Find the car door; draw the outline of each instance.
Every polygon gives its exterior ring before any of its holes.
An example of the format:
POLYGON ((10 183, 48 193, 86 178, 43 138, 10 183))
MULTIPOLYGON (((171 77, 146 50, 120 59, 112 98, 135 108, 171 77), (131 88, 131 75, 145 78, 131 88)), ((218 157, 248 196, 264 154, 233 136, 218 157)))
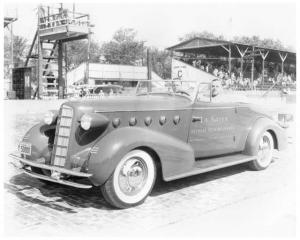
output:
POLYGON ((212 102, 208 99, 200 98, 201 99, 196 98, 196 100, 193 106, 188 140, 194 150, 196 158, 206 157, 234 152, 237 150, 237 143, 236 139, 239 134, 239 128, 236 127, 238 119, 237 113, 236 104, 232 103, 216 103, 212 102))

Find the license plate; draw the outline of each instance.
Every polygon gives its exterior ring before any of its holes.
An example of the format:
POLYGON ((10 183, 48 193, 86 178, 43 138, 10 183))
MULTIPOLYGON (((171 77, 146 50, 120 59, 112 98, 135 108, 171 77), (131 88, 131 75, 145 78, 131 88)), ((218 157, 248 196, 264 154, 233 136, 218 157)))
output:
POLYGON ((18 147, 18 151, 23 154, 27 155, 31 155, 31 145, 30 143, 22 142, 21 142, 18 147))

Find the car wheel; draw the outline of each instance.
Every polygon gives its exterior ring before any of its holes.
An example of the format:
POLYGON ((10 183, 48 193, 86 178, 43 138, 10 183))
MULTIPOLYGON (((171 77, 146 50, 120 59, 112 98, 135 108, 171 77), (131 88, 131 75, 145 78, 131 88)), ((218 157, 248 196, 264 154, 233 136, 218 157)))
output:
POLYGON ((257 159, 251 162, 250 165, 252 169, 257 170, 262 170, 267 168, 270 164, 272 160, 274 147, 274 143, 272 135, 270 133, 266 131, 260 138, 258 146, 257 159))
POLYGON ((115 169, 113 173, 102 187, 101 186, 102 193, 106 201, 116 208, 126 208, 138 205, 144 202, 144 201, 151 191, 155 182, 156 176, 156 167, 152 157, 146 152, 142 150, 133 150, 126 154, 121 160, 115 169))

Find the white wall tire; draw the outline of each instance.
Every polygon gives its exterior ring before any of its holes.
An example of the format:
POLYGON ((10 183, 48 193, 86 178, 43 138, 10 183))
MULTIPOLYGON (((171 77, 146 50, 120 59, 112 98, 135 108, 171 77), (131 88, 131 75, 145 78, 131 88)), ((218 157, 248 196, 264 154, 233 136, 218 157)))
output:
POLYGON ((261 170, 265 169, 271 164, 273 156, 274 146, 274 141, 272 135, 270 134, 271 133, 267 131, 263 133, 259 140, 257 148, 258 148, 256 160, 252 161, 250 164, 251 168, 254 170, 261 170))
POLYGON ((113 173, 103 186, 101 188, 104 198, 113 206, 119 208, 126 208, 138 205, 144 201, 151 191, 155 182, 156 176, 156 167, 153 159, 150 154, 142 150, 133 150, 126 154, 121 160, 116 167, 113 173))

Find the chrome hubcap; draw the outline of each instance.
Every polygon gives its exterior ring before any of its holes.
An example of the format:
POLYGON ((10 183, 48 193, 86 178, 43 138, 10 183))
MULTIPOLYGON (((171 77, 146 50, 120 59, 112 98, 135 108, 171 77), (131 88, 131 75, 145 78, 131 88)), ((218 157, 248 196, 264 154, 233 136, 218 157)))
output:
POLYGON ((131 158, 126 161, 123 165, 119 173, 119 185, 121 190, 124 194, 132 196, 133 195, 137 194, 144 186, 145 185, 148 174, 146 163, 142 159, 138 158, 131 158))
POLYGON ((270 160, 272 152, 270 139, 266 136, 263 136, 261 140, 260 141, 258 153, 258 160, 263 164, 268 163, 271 159, 270 160))

